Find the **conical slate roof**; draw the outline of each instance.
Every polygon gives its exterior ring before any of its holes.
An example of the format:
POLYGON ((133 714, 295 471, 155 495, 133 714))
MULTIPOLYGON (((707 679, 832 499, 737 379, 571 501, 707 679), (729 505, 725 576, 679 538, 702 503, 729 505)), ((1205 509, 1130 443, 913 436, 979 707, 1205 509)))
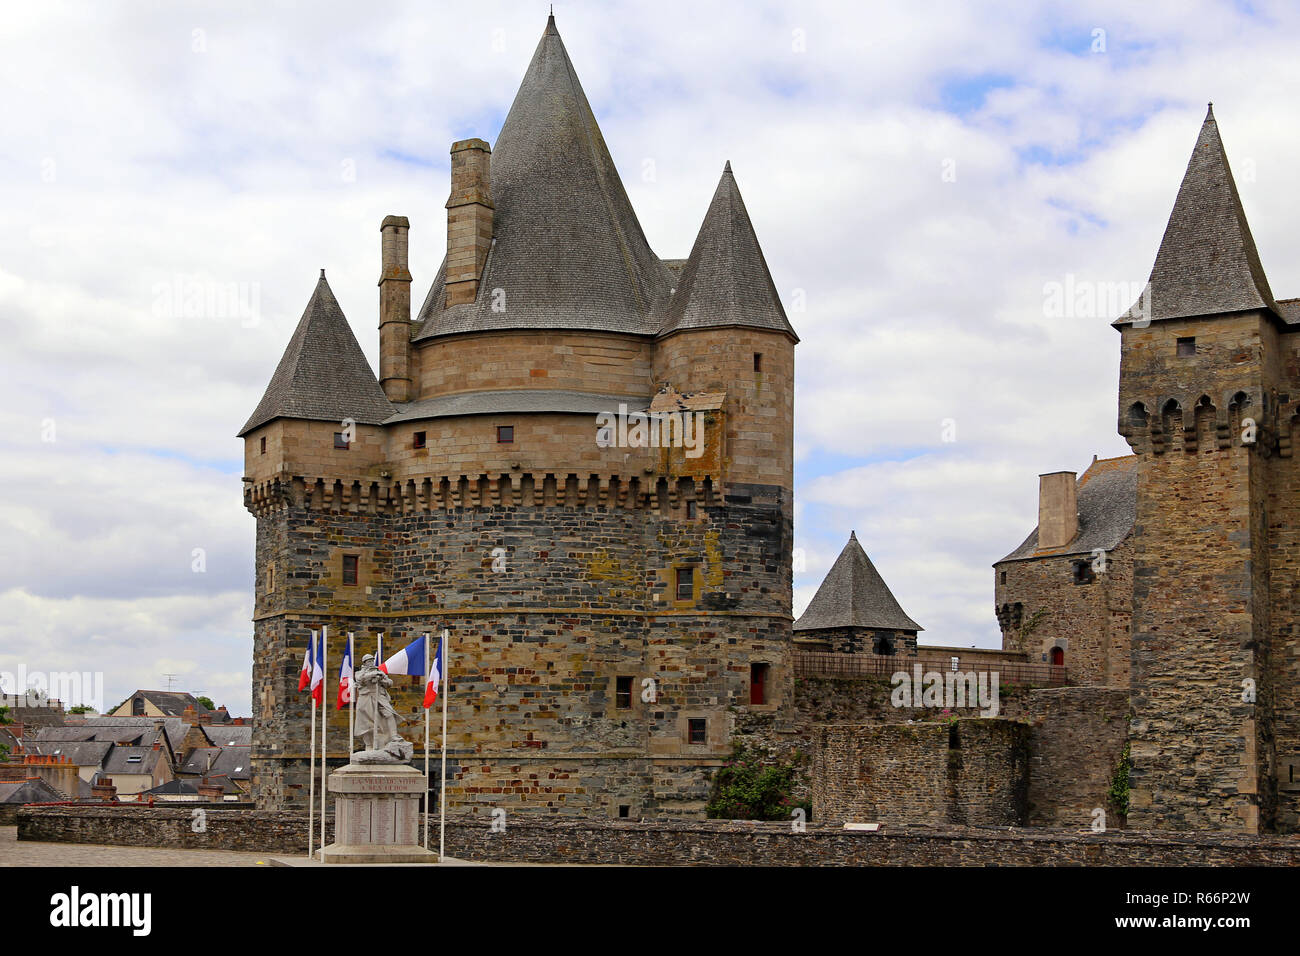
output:
POLYGON ((440 270, 419 314, 422 323, 415 340, 444 334, 502 328, 552 328, 606 330, 650 334, 658 330, 672 285, 668 270, 650 249, 551 16, 493 149, 490 172, 494 208, 493 240, 476 302, 445 308, 444 274, 440 270), (495 289, 504 290, 504 310, 493 311, 495 289))
POLYGON ((672 298, 662 335, 678 330, 738 325, 783 331, 798 341, 782 306, 729 163, 727 162, 703 223, 672 298))
POLYGON ((396 412, 383 392, 322 272, 313 294, 259 404, 238 435, 242 436, 277 417, 340 422, 348 417, 359 424, 379 424, 396 412))
POLYGON ((807 608, 793 626, 796 631, 832 628, 856 627, 912 631, 924 630, 905 614, 859 543, 855 533, 851 533, 850 539, 823 581, 807 608))
MULTIPOLYGON (((1211 106, 1208 110, 1181 185, 1150 276, 1151 320, 1218 314, 1241 310, 1268 309, 1281 316, 1268 284, 1235 185, 1211 106)), ((1113 324, 1125 325, 1137 318, 1136 306, 1113 324)))

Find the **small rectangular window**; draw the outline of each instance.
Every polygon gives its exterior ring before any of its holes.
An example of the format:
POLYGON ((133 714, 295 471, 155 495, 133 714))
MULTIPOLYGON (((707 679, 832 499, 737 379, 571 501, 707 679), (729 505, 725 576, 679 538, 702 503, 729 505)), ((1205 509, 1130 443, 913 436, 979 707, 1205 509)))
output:
POLYGON ((695 569, 691 567, 675 568, 675 593, 677 601, 691 601, 694 597, 694 581, 695 569))
POLYGON ((1177 356, 1195 356, 1196 352, 1196 341, 1195 337, 1181 337, 1177 339, 1177 356))
POLYGON ((695 519, 697 515, 697 504, 695 500, 688 499, 686 502, 686 519, 695 519))
POLYGON ((342 432, 336 432, 334 435, 333 447, 336 449, 341 449, 346 450, 350 448, 350 443, 342 432))
POLYGON ((616 678, 616 698, 615 705, 617 709, 630 709, 632 706, 632 677, 628 676, 620 676, 616 678))
POLYGON ((770 664, 764 663, 751 663, 750 690, 750 704, 767 704, 766 686, 770 664))
POLYGON ((414 432, 413 441, 413 448, 418 449, 422 449, 426 447, 426 432, 422 431, 414 432))
POLYGON ((630 817, 630 805, 619 805, 618 810, 618 816, 625 819, 630 817))
POLYGON ((358 556, 354 555, 343 555, 343 582, 344 586, 355 586, 358 584, 359 562, 358 556))
POLYGON ((1004 585, 1007 583, 1007 571, 1000 571, 1000 583, 1004 585))
POLYGON ((273 592, 275 589, 275 567, 273 563, 267 566, 267 588, 268 592, 273 592))
POLYGON ((514 439, 514 430, 513 426, 497 426, 497 443, 513 443, 514 439))
POLYGON ((265 455, 267 450, 267 444, 266 437, 264 436, 260 438, 260 454, 265 455))
POLYGON ((688 718, 688 743, 693 744, 705 744, 707 741, 707 727, 705 718, 688 718))
POLYGON ((762 373, 762 354, 757 352, 753 354, 754 371, 762 373))

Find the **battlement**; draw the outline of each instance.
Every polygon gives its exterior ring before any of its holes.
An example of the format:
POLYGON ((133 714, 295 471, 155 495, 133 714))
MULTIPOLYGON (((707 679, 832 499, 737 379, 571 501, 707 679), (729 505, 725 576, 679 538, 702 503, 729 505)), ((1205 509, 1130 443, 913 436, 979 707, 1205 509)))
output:
POLYGON ((664 513, 688 512, 690 501, 702 507, 714 507, 722 502, 722 484, 716 476, 667 478, 663 476, 621 475, 585 475, 544 472, 512 472, 508 474, 446 474, 402 481, 346 480, 326 477, 278 476, 256 483, 245 483, 244 506, 256 517, 265 517, 290 506, 328 513, 395 514, 501 507, 618 508, 664 513))

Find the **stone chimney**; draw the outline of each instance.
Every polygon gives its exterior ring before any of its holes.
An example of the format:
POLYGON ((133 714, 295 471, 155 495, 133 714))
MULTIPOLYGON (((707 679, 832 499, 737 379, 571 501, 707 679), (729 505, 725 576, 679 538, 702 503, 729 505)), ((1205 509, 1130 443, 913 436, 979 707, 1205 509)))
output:
POLYGON ((92 798, 99 801, 108 802, 112 802, 116 801, 116 789, 111 778, 101 778, 92 784, 92 798))
POLYGON ((1050 550, 1066 547, 1078 533, 1078 518, 1076 480, 1076 473, 1063 471, 1040 475, 1039 523, 1038 528, 1038 550, 1050 550))
POLYGON ((445 280, 446 306, 473 302, 476 298, 486 259, 492 242, 494 209, 491 197, 490 170, 491 149, 482 139, 468 139, 451 145, 451 193, 446 205, 448 212, 448 235, 445 280))
POLYGON ((389 215, 381 223, 381 276, 378 283, 380 291, 380 383, 389 401, 408 402, 412 400, 412 382, 410 372, 411 275, 408 266, 408 244, 409 220, 405 217, 389 215))
POLYGON ((204 797, 210 800, 219 802, 223 800, 224 796, 224 790, 222 786, 213 782, 206 776, 201 779, 196 789, 199 796, 204 797))

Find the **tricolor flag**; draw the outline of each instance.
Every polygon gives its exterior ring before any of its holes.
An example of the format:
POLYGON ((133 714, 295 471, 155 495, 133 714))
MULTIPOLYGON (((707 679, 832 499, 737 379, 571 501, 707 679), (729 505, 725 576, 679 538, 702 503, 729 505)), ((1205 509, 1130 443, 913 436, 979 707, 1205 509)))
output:
POLYGON ((323 701, 324 671, 324 654, 325 638, 323 633, 315 643, 315 655, 312 666, 310 686, 312 699, 316 705, 321 705, 323 701))
POLYGON ((352 638, 350 634, 345 645, 339 673, 339 685, 337 699, 337 709, 342 710, 350 703, 352 692, 353 668, 353 655, 352 638))
POLYGON ((298 688, 299 693, 309 686, 311 678, 311 664, 315 643, 316 633, 312 632, 307 649, 305 651, 298 688))
POLYGON ((438 649, 432 664, 424 696, 423 705, 426 709, 431 707, 437 698, 439 685, 442 677, 445 639, 440 639, 438 649))
POLYGON ((425 636, 421 637, 393 655, 380 666, 380 670, 390 675, 404 675, 419 676, 425 674, 425 636))

